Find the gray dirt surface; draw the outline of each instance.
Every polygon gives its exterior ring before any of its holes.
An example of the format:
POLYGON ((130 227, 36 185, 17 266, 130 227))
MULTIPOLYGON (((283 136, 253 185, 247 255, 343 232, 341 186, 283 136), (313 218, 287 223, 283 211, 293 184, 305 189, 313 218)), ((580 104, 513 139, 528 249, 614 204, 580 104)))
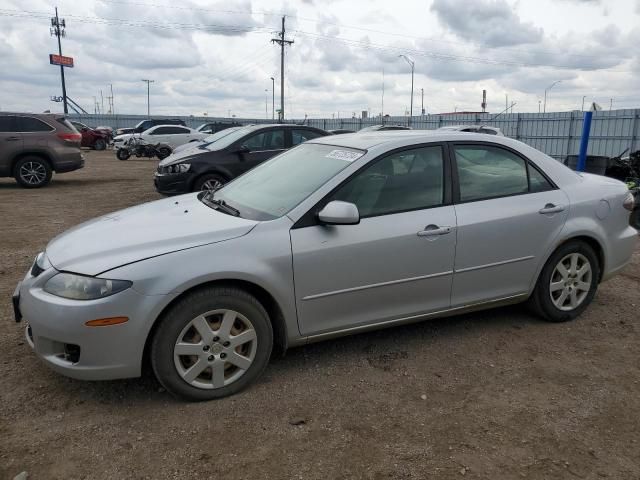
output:
POLYGON ((87 165, 82 171, 54 176, 51 186, 37 190, 19 189, 11 179, 0 179, 0 478, 11 478, 26 470, 30 479, 116 479, 213 478, 236 479, 441 479, 633 479, 640 476, 640 247, 624 273, 601 286, 591 307, 576 321, 564 324, 546 324, 519 306, 430 321, 297 348, 272 361, 263 377, 250 388, 231 398, 192 405, 174 399, 149 375, 139 379, 105 382, 78 382, 53 373, 36 358, 23 338, 23 326, 13 322, 9 295, 50 238, 87 219, 161 197, 153 190, 152 175, 158 161, 136 159, 120 162, 111 151, 86 153, 87 165))

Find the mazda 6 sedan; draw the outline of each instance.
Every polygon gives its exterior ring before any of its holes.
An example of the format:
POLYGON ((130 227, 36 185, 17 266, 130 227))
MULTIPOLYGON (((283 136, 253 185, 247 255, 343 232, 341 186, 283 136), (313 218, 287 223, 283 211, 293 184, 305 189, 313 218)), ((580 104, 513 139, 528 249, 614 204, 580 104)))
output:
POLYGON ((90 380, 139 377, 144 360, 149 360, 160 383, 173 394, 190 400, 206 400, 234 394, 260 377, 273 351, 348 334, 474 310, 527 301, 543 319, 558 322, 574 319, 590 305, 599 284, 619 272, 629 262, 638 234, 628 223, 633 200, 623 182, 573 171, 535 149, 512 139, 471 133, 400 131, 351 134, 316 138, 271 159, 219 189, 160 200, 106 215, 78 226, 50 241, 14 293, 15 319, 25 318, 27 340, 42 361, 63 375, 90 380))

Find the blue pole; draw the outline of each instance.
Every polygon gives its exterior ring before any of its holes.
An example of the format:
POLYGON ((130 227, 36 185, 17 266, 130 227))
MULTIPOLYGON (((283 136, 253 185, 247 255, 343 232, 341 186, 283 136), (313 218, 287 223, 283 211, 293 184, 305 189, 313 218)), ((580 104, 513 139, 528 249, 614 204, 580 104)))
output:
POLYGON ((584 117, 583 126, 578 159, 577 166, 577 171, 584 171, 586 165, 587 151, 589 139, 591 122, 593 113, 592 111, 584 111, 584 117))

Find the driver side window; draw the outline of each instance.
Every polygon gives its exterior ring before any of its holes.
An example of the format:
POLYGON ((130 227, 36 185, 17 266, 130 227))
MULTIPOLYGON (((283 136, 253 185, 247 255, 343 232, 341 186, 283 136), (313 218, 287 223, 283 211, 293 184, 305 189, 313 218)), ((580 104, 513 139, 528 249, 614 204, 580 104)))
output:
POLYGON ((376 162, 360 172, 340 188, 334 195, 332 200, 340 200, 353 203, 357 206, 362 218, 433 207, 444 204, 444 164, 441 146, 433 146, 402 151, 390 155, 376 162))

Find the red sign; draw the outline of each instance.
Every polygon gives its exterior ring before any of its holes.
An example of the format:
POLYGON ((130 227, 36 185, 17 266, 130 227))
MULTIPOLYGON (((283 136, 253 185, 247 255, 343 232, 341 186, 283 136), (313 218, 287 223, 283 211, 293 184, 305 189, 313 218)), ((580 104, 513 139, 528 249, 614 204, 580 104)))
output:
POLYGON ((50 64, 54 65, 58 65, 66 67, 74 67, 74 61, 72 57, 69 57, 55 54, 51 54, 49 55, 50 59, 50 64))

